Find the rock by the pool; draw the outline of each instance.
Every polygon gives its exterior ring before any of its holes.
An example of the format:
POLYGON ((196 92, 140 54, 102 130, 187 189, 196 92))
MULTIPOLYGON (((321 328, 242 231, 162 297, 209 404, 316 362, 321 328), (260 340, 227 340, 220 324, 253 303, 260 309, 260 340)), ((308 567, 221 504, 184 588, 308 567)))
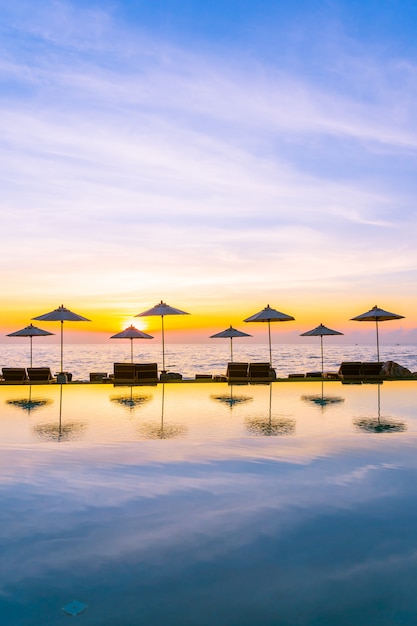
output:
POLYGON ((412 372, 408 368, 404 367, 393 361, 385 361, 381 369, 381 373, 383 377, 392 378, 409 378, 413 376, 412 372))

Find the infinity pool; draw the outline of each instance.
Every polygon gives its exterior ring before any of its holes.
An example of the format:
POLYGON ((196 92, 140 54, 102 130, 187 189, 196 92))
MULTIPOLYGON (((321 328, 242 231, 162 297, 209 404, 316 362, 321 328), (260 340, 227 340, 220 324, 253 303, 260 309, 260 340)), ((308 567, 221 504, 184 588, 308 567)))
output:
POLYGON ((102 626, 147 625, 252 625, 389 626, 417 624, 417 407, 417 381, 364 385, 342 385, 338 382, 232 386, 222 383, 184 383, 132 388, 103 385, 0 386, 0 500, 0 623, 4 626, 59 626, 75 619, 77 624, 102 626), (74 619, 65 613, 63 607, 81 611, 74 619))

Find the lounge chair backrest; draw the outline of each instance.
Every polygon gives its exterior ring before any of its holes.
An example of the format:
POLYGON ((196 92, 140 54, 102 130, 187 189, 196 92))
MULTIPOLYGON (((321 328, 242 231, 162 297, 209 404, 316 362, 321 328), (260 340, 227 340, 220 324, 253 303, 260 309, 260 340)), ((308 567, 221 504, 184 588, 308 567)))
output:
POLYGON ((136 373, 135 364, 129 363, 114 363, 114 378, 115 382, 120 381, 125 381, 136 382, 136 373))
POLYGON ((15 367, 3 367, 2 370, 3 377, 6 382, 23 382, 27 380, 27 374, 25 368, 15 367))
POLYGON ((353 377, 357 378, 361 378, 363 376, 362 369, 362 362, 342 362, 337 373, 344 378, 348 377, 349 378, 353 377))
POLYGON ((38 367, 34 368, 27 368, 28 377, 30 381, 49 381, 53 379, 51 371, 49 367, 38 367))
POLYGON ((229 362, 227 366, 227 370, 226 375, 228 379, 241 380, 248 380, 248 362, 229 362))
POLYGON ((362 372, 364 377, 380 377, 381 375, 381 371, 383 364, 383 362, 363 362, 362 365, 362 372))
POLYGON ((250 380, 265 380, 267 381, 272 379, 270 364, 268 363, 249 363, 249 369, 248 371, 250 380))
POLYGON ((104 379, 107 379, 107 372, 90 372, 89 376, 90 382, 103 382, 104 379))
POLYGON ((136 378, 138 382, 158 382, 158 368, 157 363, 147 363, 145 364, 135 364, 136 378))

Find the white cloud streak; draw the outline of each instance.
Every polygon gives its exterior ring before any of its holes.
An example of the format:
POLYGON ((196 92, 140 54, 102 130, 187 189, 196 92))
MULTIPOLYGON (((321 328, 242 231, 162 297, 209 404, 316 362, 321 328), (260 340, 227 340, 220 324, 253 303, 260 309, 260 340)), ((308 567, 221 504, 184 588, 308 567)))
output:
POLYGON ((379 85, 378 95, 371 102, 313 83, 312 79, 253 61, 245 67, 239 65, 235 49, 226 60, 175 47, 121 24, 104 11, 75 9, 70 3, 52 2, 25 13, 11 8, 3 29, 19 37, 7 39, 0 74, 9 87, 1 105, 0 130, 0 158, 2 187, 3 253, 14 262, 1 268, 2 278, 20 290, 28 261, 41 278, 45 290, 62 280, 63 273, 72 289, 92 296, 107 288, 126 290, 126 284, 162 285, 176 273, 179 289, 203 283, 216 290, 216 284, 245 283, 248 289, 274 283, 307 287, 316 280, 354 284, 367 271, 374 281, 383 281, 388 272, 399 275, 417 267, 417 255, 414 250, 415 213, 410 202, 414 188, 399 184, 393 176, 381 177, 377 171, 397 167, 397 159, 416 158, 417 135, 412 113, 417 95, 409 80, 416 70, 410 63, 391 67, 354 67, 365 79, 373 72, 379 85), (384 86, 394 68, 403 74, 403 98, 394 98, 384 86), (342 173, 332 171, 331 157, 346 153, 353 158, 342 173), (52 258, 60 270, 45 265, 52 258), (359 172, 354 160, 366 164, 359 172), (16 260, 16 241, 20 249, 16 260))

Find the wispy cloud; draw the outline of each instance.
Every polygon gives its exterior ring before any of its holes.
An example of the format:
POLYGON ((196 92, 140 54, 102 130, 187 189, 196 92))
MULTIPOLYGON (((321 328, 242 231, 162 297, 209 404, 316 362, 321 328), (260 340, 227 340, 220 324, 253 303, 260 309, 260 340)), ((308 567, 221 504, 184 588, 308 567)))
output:
POLYGON ((0 65, 0 74, 8 87, 0 109, 0 167, 3 190, 1 205, 4 227, 3 248, 8 258, 15 256, 16 241, 20 241, 20 252, 11 269, 2 267, 2 275, 17 292, 26 280, 23 271, 29 261, 46 289, 53 288, 65 273, 68 288, 93 296, 106 288, 125 290, 128 283, 163 286, 175 271, 179 289, 201 282, 212 289, 232 282, 259 290, 261 285, 309 285, 317 279, 351 284, 363 277, 364 265, 374 281, 383 280, 388 272, 399 275, 417 266, 417 255, 414 250, 415 216, 411 201, 416 185, 405 171, 400 184, 395 177, 399 159, 416 159, 417 133, 412 113, 417 94, 410 80, 416 71, 411 62, 380 67, 374 59, 365 58, 362 66, 346 55, 344 68, 340 49, 338 72, 353 73, 352 83, 368 80, 379 87, 372 99, 365 98, 356 90, 343 88, 248 57, 239 64, 239 50, 231 48, 227 58, 159 40, 136 26, 128 26, 107 12, 54 1, 35 8, 1 8, 6 52, 0 65), (399 73, 395 99, 389 89, 389 79, 395 70, 399 73), (336 172, 331 159, 343 164, 336 172), (55 267, 46 264, 53 258, 55 267))

